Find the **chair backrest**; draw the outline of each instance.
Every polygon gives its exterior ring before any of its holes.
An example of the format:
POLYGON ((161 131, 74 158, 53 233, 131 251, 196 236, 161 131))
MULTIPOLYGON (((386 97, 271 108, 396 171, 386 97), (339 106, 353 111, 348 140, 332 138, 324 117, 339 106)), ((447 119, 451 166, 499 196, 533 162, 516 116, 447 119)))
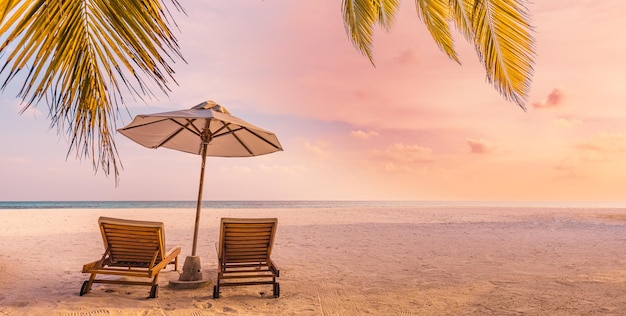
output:
POLYGON ((164 259, 165 249, 164 225, 160 222, 141 221, 111 218, 107 217, 100 217, 98 221, 102 235, 105 249, 108 249, 110 257, 113 262, 125 262, 134 264, 147 266, 151 263, 156 264, 164 259), (155 262, 153 260, 156 252, 158 252, 155 262))
POLYGON ((223 264, 234 263, 253 263, 268 262, 270 257, 277 225, 277 218, 221 218, 220 237, 218 247, 218 257, 223 264))

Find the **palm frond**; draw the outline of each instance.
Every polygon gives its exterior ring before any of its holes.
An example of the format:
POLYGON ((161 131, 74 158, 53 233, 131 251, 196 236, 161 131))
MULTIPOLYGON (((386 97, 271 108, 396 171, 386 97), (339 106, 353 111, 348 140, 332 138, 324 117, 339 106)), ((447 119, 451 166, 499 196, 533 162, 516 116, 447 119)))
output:
MULTIPOLYGON (((524 110, 532 79, 535 54, 534 40, 528 11, 524 5, 527 0, 414 0, 418 15, 425 24, 438 47, 450 58, 460 63, 454 45, 451 29, 452 24, 474 45, 478 55, 486 70, 488 81, 508 100, 515 102, 524 110)), ((343 0, 344 24, 352 42, 359 51, 369 58, 370 62, 374 64, 372 53, 372 41, 373 28, 378 22, 387 30, 391 25, 386 22, 392 20, 399 6, 399 1, 369 0, 343 0)))
POLYGON ((375 7, 371 0, 343 0, 343 10, 344 24, 346 31, 349 35, 352 42, 359 51, 367 57, 373 63, 372 49, 373 37, 373 28, 378 18, 376 12, 375 7))
POLYGON ((392 26, 395 21, 396 14, 399 9, 400 5, 400 0, 377 0, 373 2, 375 6, 379 12, 378 15, 378 20, 382 28, 388 31, 392 26))
POLYGON ((400 0, 343 0, 342 9, 345 29, 349 36, 354 46, 374 64, 372 50, 374 27, 377 23, 384 29, 389 29, 395 20, 395 15, 399 8, 400 0))
POLYGON ((521 0, 476 0, 471 14, 472 28, 475 34, 474 42, 478 55, 485 67, 487 74, 487 78, 506 99, 514 101, 525 111, 525 102, 530 89, 531 79, 533 72, 534 48, 534 40, 531 34, 532 29, 528 21, 529 15, 521 0))
MULTIPOLYGON (((129 1, 125 0, 56 0, 8 1, 12 3, 19 3, 12 7, 12 14, 0 22, 0 37, 7 37, 0 49, 0 54, 6 54, 6 60, 0 71, 4 78, 1 85, 3 89, 20 74, 19 78, 24 80, 18 95, 25 104, 25 109, 44 100, 48 106, 51 125, 61 133, 65 128, 70 137, 69 154, 74 151, 78 158, 91 157, 95 171, 101 166, 106 175, 113 171, 117 179, 119 173, 118 156, 113 137, 120 105, 124 103, 124 95, 128 94, 134 98, 154 97, 150 87, 154 85, 167 94, 172 83, 176 83, 170 63, 183 58, 175 38, 168 26, 169 11, 160 0, 129 1)), ((183 10, 176 0, 170 0, 176 9, 183 10)))
POLYGON ((474 36, 474 32, 472 27, 471 14, 474 7, 475 0, 449 0, 450 4, 451 16, 457 28, 463 35, 467 40, 473 43, 474 36))
POLYGON ((416 8, 419 16, 423 22, 424 22, 432 37, 441 50, 458 63, 460 63, 453 45, 453 40, 449 25, 452 20, 450 6, 450 0, 415 0, 416 8))
POLYGON ((1 2, 0 3, 0 23, 7 17, 12 9, 16 6, 19 1, 20 0, 5 0, 1 2))

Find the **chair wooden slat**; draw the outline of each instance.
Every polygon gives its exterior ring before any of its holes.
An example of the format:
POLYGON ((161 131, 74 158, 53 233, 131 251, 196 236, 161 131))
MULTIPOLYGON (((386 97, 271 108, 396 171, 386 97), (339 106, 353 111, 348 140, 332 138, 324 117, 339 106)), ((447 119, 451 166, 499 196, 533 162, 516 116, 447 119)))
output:
POLYGON ((90 279, 83 284, 80 292, 81 296, 90 292, 93 283, 144 285, 151 286, 150 298, 156 297, 157 280, 159 272, 172 262, 178 269, 178 256, 181 251, 181 247, 174 247, 167 253, 165 248, 164 227, 163 223, 158 222, 140 221, 102 217, 98 220, 106 254, 99 260, 83 265, 83 273, 90 273, 90 279), (140 281, 101 279, 96 278, 97 274, 139 277, 151 278, 151 281, 140 281))
POLYGON ((219 297, 220 287, 225 286, 240 286, 273 284, 274 297, 279 297, 279 285, 276 279, 279 275, 279 270, 270 258, 277 226, 277 218, 221 218, 220 237, 218 244, 218 255, 219 267, 217 283, 214 288, 214 298, 219 297))

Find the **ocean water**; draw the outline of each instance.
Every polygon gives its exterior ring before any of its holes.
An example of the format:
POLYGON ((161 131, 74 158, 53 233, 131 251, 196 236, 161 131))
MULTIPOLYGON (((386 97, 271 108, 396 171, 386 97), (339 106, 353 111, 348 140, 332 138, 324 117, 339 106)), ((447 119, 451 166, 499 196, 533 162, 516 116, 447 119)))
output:
MULTIPOLYGON (((202 208, 249 209, 260 209, 275 208, 287 209, 294 208, 299 209, 304 208, 308 209, 323 208, 413 208, 428 207, 508 207, 579 208, 626 208, 626 202, 589 202, 551 201, 547 202, 507 201, 203 201, 202 208)), ((137 209, 156 208, 196 208, 197 201, 0 201, 0 209, 105 209, 114 209, 133 208, 137 209)))

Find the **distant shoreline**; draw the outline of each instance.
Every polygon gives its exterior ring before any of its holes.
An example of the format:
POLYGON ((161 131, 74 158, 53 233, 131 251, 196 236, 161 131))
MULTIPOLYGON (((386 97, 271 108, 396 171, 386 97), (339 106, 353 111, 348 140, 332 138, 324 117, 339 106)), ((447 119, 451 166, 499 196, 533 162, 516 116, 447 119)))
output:
MULTIPOLYGON (((435 207, 507 207, 576 208, 626 208, 626 201, 501 201, 328 201, 286 200, 282 201, 260 200, 241 200, 237 201, 203 201, 202 208, 233 209, 266 209, 270 208, 287 209, 292 208, 296 209, 307 208, 352 208, 356 207, 369 208, 412 208, 435 207)), ((187 201, 0 201, 0 210, 5 209, 122 209, 129 208, 140 209, 163 208, 169 209, 196 208, 197 201, 187 201)))

